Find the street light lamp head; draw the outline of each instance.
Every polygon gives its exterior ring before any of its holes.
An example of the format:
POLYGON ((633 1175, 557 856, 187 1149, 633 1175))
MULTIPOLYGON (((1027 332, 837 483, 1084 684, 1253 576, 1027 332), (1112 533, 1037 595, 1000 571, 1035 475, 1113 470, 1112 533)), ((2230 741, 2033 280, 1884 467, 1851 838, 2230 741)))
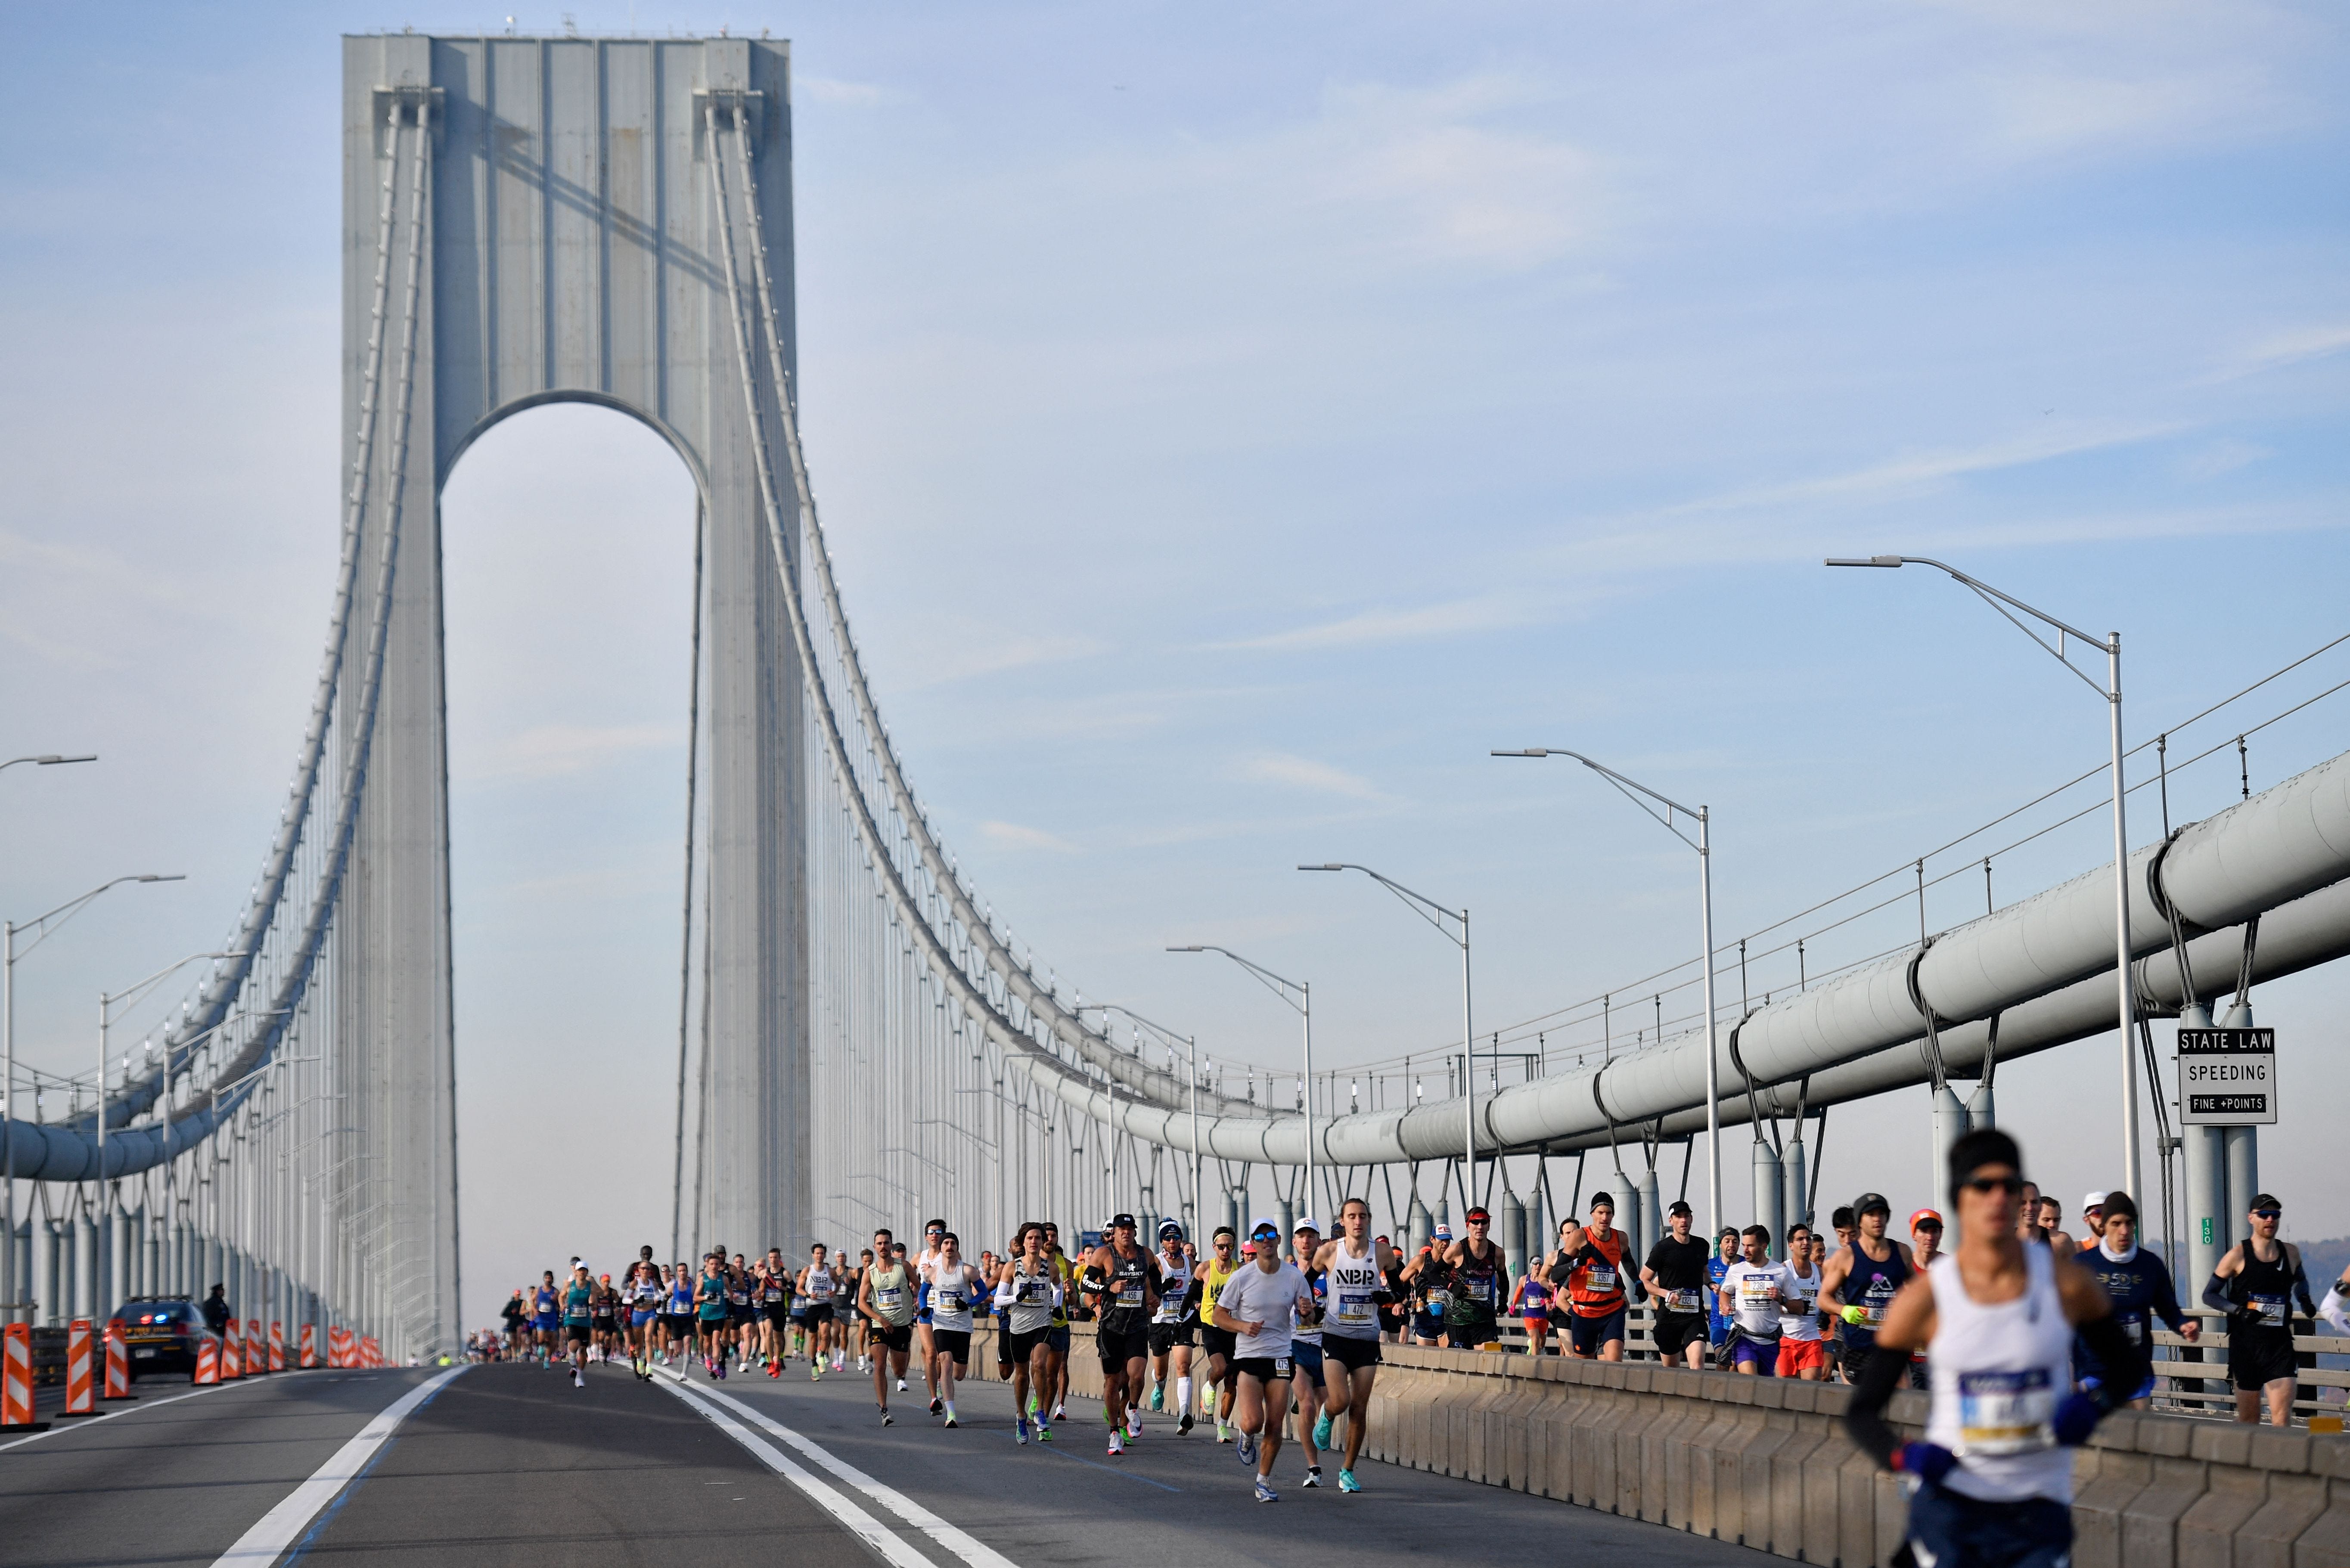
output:
POLYGON ((34 759, 37 766, 45 766, 87 763, 98 760, 96 754, 70 756, 57 754, 46 754, 34 759))
POLYGON ((1201 952, 1206 950, 1202 945, 1169 946, 1166 950, 1170 952, 1201 952))
POLYGON ((1877 556, 1867 558, 1827 558, 1824 564, 1833 567, 1864 567, 1898 568, 1903 565, 1904 558, 1898 556, 1877 556))
POLYGON ((161 875, 154 874, 143 874, 131 879, 137 882, 145 883, 171 882, 187 879, 184 874, 161 875))
POLYGON ((1493 750, 1491 754, 1497 757, 1542 758, 1546 757, 1549 753, 1547 749, 1536 747, 1518 750, 1493 750))
POLYGON ((1344 865, 1336 863, 1307 865, 1301 864, 1295 867, 1301 871, 1324 872, 1339 872, 1347 868, 1344 865))

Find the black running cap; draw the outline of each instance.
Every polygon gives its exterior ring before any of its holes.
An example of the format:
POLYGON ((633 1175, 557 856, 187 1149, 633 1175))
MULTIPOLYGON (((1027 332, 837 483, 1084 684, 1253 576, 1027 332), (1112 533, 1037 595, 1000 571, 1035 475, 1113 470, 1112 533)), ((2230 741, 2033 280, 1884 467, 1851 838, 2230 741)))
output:
POLYGON ((2250 1206, 2250 1210, 2274 1209, 2280 1210, 2283 1207, 2279 1199, 2268 1193, 2262 1193, 2255 1196, 2250 1206))
POLYGON ((1856 1218, 1872 1212, 1880 1212, 1890 1215, 1892 1207, 1883 1194, 1875 1192, 1866 1192, 1856 1200, 1852 1208, 1856 1218))
POLYGON ((1686 1200, 1677 1199, 1667 1209, 1668 1217, 1694 1215, 1690 1206, 1686 1200))
POLYGON ((1122 1228, 1132 1229, 1137 1226, 1136 1217, 1129 1213, 1120 1213, 1112 1217, 1109 1228, 1116 1229, 1122 1228))

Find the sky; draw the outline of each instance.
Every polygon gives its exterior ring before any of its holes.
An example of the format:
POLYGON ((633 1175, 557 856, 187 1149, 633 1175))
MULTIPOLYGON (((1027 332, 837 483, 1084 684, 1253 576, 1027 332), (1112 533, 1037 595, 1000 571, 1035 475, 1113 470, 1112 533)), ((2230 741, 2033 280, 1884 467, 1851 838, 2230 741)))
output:
MULTIPOLYGON (((1823 570, 1824 555, 1933 555, 2125 647, 2129 736, 2143 740, 2347 632, 2350 295, 2345 24, 2322 5, 931 5, 668 7, 575 6, 583 34, 768 29, 793 41, 800 394, 808 452, 848 607, 890 730, 941 835, 1012 930, 1066 981, 1190 1031, 1220 1057, 1287 1064, 1291 1018, 1233 969, 1165 946, 1217 941, 1315 985, 1318 1065, 1444 1050, 1459 1026, 1455 954, 1366 880, 1298 875, 1298 862, 1359 861, 1473 914, 1480 1033, 1610 992, 1638 1024, 1648 976, 1695 949, 1692 857, 1571 763, 1492 760, 1493 747, 1575 746, 1714 815, 1717 927, 1737 937, 1918 857, 2102 761, 2103 705, 1947 578, 1823 570)), ((92 999, 226 933, 275 823, 326 626, 338 521, 339 33, 504 30, 505 13, 135 5, 112 10, 102 48, 74 12, 20 15, 0 194, 0 753, 96 751, 97 765, 0 773, 0 907, 19 919, 127 870, 190 879, 115 891, 19 971, 19 1050, 59 1072, 90 1054, 92 999)), ((621 416, 575 406, 515 418, 470 451, 443 493, 466 1312, 549 1257, 629 1250, 666 1224, 692 492, 680 463, 621 416)), ((2052 1189, 2111 1186, 2119 1137, 2110 1037, 2008 1065, 2000 1111, 2052 1189)), ((2238 797, 2237 733, 2350 677, 2338 648, 2171 741, 2170 816, 2185 822, 2238 797)), ((1833 1113, 1822 1189, 1927 1202, 1922 1092, 1833 1113)), ((2344 1102, 2340 967, 2262 989, 2290 1106, 2344 1102)), ((2325 1136, 2290 1108, 2262 1156, 2299 1235, 2350 1231, 2325 1136)), ((2345 750, 2346 692, 2251 734, 2241 765, 2257 789, 2345 750)), ((2108 858, 2096 812, 1994 858, 2001 903, 2108 858)), ((1806 961, 1841 964, 1916 934, 1906 903, 1816 937, 1806 961)), ((1929 869, 1933 876, 2095 804, 2086 785, 1929 869)), ((1980 909, 1980 880, 1959 875, 1927 894, 1934 929, 1980 909)), ((1783 953, 1752 964, 1752 993, 1795 983, 1783 953)), ((2153 791, 2130 797, 2136 841, 2160 832, 2153 791)), ((519 31, 560 33, 564 12, 522 12, 519 31)))

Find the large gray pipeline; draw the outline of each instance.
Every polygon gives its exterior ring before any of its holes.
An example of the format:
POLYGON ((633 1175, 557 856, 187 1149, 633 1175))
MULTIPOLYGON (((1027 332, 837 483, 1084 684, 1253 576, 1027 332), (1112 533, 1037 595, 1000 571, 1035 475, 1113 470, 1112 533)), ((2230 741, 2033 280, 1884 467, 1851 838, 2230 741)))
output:
MULTIPOLYGON (((2096 978, 2114 965, 2111 867, 2104 867, 1815 987, 1758 1010, 1720 1041, 1723 1117, 1745 1119, 1743 1068, 1759 1087, 1811 1079, 1811 1103, 1879 1092, 1925 1078, 1923 1002, 1932 1008, 1947 1066, 1979 1064, 1991 1014, 2001 1014, 2001 1054, 2022 1054, 2112 1028, 2111 983, 2100 1012, 2096 978)), ((2208 995, 2241 945, 2226 929, 2263 914, 2255 972, 2264 978, 2350 953, 2350 894, 2336 887, 2350 876, 2350 753, 2343 754, 2130 857, 2134 957, 2160 951, 2176 994, 2168 924, 2149 893, 2148 869, 2159 862, 2159 887, 2190 937, 2190 969, 2208 995)), ((1474 1117, 1480 1151, 1586 1147, 1659 1120, 1669 1137, 1703 1122, 1705 1064, 1702 1034, 1695 1032, 1608 1064, 1477 1096, 1474 1117)), ((1315 1127, 1316 1162, 1362 1166, 1450 1157, 1461 1151, 1464 1114, 1449 1102, 1336 1118, 1315 1127)), ((1193 1145, 1188 1113, 1120 1099, 1024 1040, 1006 1041, 1013 1066, 1080 1110, 1156 1143, 1189 1151, 1193 1145)), ((1201 1116, 1200 1144, 1207 1155, 1254 1163, 1303 1164, 1306 1144, 1303 1117, 1201 1116)))

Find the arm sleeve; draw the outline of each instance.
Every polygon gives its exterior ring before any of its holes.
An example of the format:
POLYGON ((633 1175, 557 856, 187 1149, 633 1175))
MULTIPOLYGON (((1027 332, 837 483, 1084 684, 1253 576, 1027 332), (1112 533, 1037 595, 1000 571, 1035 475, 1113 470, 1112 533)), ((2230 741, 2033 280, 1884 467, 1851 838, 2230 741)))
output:
POLYGON ((2345 1303, 2342 1282, 2337 1282, 2327 1293, 2320 1304, 2317 1316, 2340 1334, 2350 1335, 2350 1303, 2345 1303))
POLYGON ((1879 1347, 1875 1349, 1856 1384, 1845 1415, 1845 1428, 1851 1440, 1887 1469, 1891 1468, 1893 1455, 1902 1439, 1882 1415, 1893 1393, 1905 1383, 1910 1364, 1909 1353, 1879 1347))
POLYGON ((2292 1278, 2292 1289, 2303 1307, 2304 1315, 2314 1319, 2317 1315, 2315 1304, 2313 1300, 2303 1264, 2297 1257, 2292 1278))
POLYGON ((2227 1282, 2215 1272, 2207 1282, 2201 1293, 2201 1303, 2210 1309, 2232 1315, 2235 1304, 2226 1295, 2227 1282))

